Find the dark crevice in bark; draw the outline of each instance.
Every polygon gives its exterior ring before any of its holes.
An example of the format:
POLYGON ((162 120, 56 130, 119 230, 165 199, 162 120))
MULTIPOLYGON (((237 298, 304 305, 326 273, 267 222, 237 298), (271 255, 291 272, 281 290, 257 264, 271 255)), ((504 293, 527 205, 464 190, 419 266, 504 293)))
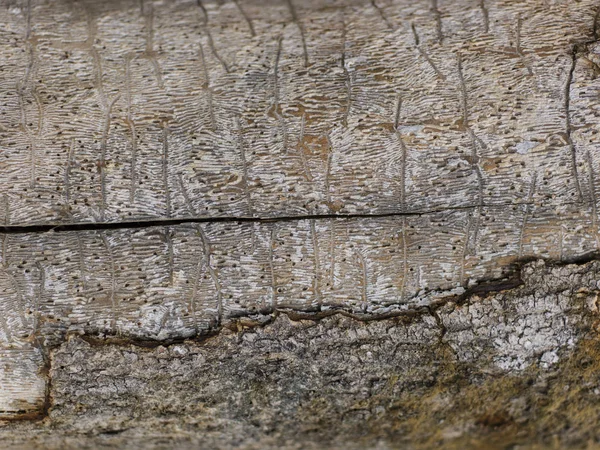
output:
POLYGON ((571 123, 570 112, 570 106, 571 100, 570 93, 572 85, 574 81, 574 75, 578 58, 587 51, 590 46, 598 42, 598 32, 600 13, 600 6, 594 15, 592 29, 592 39, 586 41, 573 43, 570 50, 571 64, 567 76, 564 91, 565 127, 566 140, 571 154, 571 159, 572 171, 579 202, 583 202, 595 204, 595 199, 593 199, 593 186, 589 186, 592 191, 592 198, 586 201, 584 195, 579 177, 577 161, 577 149, 573 140, 572 135, 573 128, 571 123))
MULTIPOLYGON (((535 203, 521 202, 519 203, 497 204, 484 204, 457 206, 426 210, 420 210, 408 212, 394 212, 343 214, 332 213, 326 214, 310 214, 267 217, 235 216, 211 217, 187 217, 176 219, 144 219, 116 222, 105 222, 57 223, 26 225, 6 225, 0 226, 0 233, 11 234, 44 233, 49 232, 88 231, 97 231, 119 229, 127 229, 174 226, 187 224, 210 223, 258 223, 291 222, 307 220, 354 219, 368 218, 372 219, 400 217, 414 217, 456 211, 464 211, 481 208, 497 208, 523 206, 523 205, 536 206, 535 203)), ((562 204, 561 206, 567 206, 573 204, 580 204, 579 202, 562 204)))

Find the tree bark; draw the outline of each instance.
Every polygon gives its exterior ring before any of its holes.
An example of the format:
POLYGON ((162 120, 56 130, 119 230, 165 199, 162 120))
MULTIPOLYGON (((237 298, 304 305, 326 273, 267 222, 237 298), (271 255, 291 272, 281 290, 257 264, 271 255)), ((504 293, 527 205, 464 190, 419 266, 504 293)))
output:
POLYGON ((600 239, 596 179, 599 151, 597 127, 600 62, 597 1, 377 0, 92 1, 0 0, 0 219, 0 417, 27 421, 6 423, 0 434, 15 445, 63 446, 123 445, 129 438, 160 449, 162 436, 176 445, 277 447, 344 446, 476 446, 479 438, 500 444, 577 445, 598 439, 594 382, 599 344, 596 328, 600 239))

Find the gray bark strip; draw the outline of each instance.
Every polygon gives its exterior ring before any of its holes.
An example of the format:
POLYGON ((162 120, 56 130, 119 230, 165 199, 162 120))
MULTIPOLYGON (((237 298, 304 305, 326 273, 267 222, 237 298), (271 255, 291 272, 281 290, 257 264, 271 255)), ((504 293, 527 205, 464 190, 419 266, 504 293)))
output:
MULTIPOLYGON (((188 340, 137 345, 133 342, 74 335, 51 351, 51 393, 46 421, 21 422, 0 428, 0 438, 6 448, 121 448, 133 445, 140 448, 240 448, 325 448, 369 449, 375 441, 389 448, 429 449, 442 443, 451 448, 479 448, 482 441, 500 442, 498 448, 542 442, 542 447, 583 448, 578 445, 588 437, 597 438, 597 410, 600 399, 595 394, 600 341, 593 337, 598 319, 597 293, 588 288, 600 278, 600 262, 553 265, 539 261, 526 264, 521 270, 522 286, 489 292, 483 289, 430 308, 422 308, 411 315, 390 315, 379 320, 339 313, 304 314, 284 309, 267 318, 259 316, 234 320, 209 339, 200 341, 188 340), (402 407, 410 411, 409 415, 394 414, 402 407)), ((35 392, 35 382, 29 377, 34 367, 21 364, 21 375, 30 392, 35 392)), ((14 360, 15 352, 0 351, 3 365, 14 360)), ((0 381, 5 382, 4 373, 0 368, 0 381)))

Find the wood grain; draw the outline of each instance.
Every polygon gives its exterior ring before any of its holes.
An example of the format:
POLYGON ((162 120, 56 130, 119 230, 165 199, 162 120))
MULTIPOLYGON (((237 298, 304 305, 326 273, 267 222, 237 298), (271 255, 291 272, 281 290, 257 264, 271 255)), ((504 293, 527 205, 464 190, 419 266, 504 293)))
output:
POLYGON ((0 337, 7 344, 39 334, 50 342, 68 332, 80 331, 86 333, 148 339, 182 338, 207 332, 231 318, 288 308, 305 311, 340 309, 359 314, 375 315, 397 310, 409 310, 435 302, 445 296, 458 295, 482 280, 503 278, 510 270, 512 264, 520 260, 538 258, 569 260, 585 255, 595 244, 590 214, 574 209, 557 216, 553 208, 511 207, 482 208, 480 217, 472 210, 447 212, 407 217, 293 220, 256 223, 212 223, 130 229, 4 235, 3 265, 0 276, 3 295, 0 337))
POLYGON ((2 227, 0 281, 0 417, 39 412, 47 396, 42 369, 47 351, 73 333, 150 340, 180 339, 210 333, 237 316, 267 316, 280 308, 308 312, 341 310, 368 317, 421 308, 461 294, 482 281, 503 278, 519 260, 539 258, 568 261, 600 250, 597 184, 599 152, 597 130, 600 54, 597 39, 597 4, 593 1, 485 1, 331 0, 139 1, 0 0, 0 219, 2 227), (86 225, 87 229, 43 232, 26 226, 86 225), (151 221, 154 226, 132 228, 138 221, 151 221), (101 228, 97 223, 115 223, 115 229, 101 228), (202 219, 201 223, 178 223, 184 219, 202 219))
POLYGON ((0 11, 3 65, 0 83, 0 142, 3 152, 0 177, 6 223, 14 225, 49 223, 107 222, 190 217, 271 217, 328 213, 363 214, 436 211, 454 208, 520 204, 530 202, 559 205, 581 202, 596 204, 596 193, 587 174, 599 157, 591 149, 588 163, 586 145, 595 142, 590 123, 581 124, 594 110, 595 57, 575 58, 572 45, 592 39, 595 2, 487 2, 482 9, 475 1, 437 2, 433 11, 427 1, 346 1, 142 2, 46 2, 13 3, 5 0, 0 11), (535 191, 529 194, 532 177, 539 178, 535 191))

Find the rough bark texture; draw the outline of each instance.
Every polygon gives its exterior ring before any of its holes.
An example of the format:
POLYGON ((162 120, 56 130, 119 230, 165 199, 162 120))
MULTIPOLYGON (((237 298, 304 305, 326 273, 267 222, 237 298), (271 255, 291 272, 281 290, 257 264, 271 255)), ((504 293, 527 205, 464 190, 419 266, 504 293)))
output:
POLYGON ((423 0, 25 1, 0 1, 0 417, 26 421, 5 423, 0 431, 6 445, 48 448, 118 446, 133 440, 144 446, 275 447, 378 447, 588 445, 596 444, 600 345, 597 327, 600 284, 597 167, 600 157, 597 134, 600 57, 598 38, 599 6, 596 1, 423 0))
POLYGON ((146 348, 126 341, 100 339, 74 335, 50 354, 51 406, 47 420, 37 424, 15 424, 0 430, 4 445, 25 445, 29 448, 72 448, 132 445, 156 448, 188 447, 301 448, 343 447, 352 448, 427 448, 444 444, 452 448, 507 448, 513 445, 581 447, 598 440, 599 375, 598 300, 600 262, 551 267, 540 261, 526 265, 522 270, 523 286, 506 291, 476 293, 395 317, 369 321, 339 313, 315 315, 286 311, 267 317, 246 318, 231 322, 216 335, 201 341, 187 340, 166 345, 146 343, 146 348))

